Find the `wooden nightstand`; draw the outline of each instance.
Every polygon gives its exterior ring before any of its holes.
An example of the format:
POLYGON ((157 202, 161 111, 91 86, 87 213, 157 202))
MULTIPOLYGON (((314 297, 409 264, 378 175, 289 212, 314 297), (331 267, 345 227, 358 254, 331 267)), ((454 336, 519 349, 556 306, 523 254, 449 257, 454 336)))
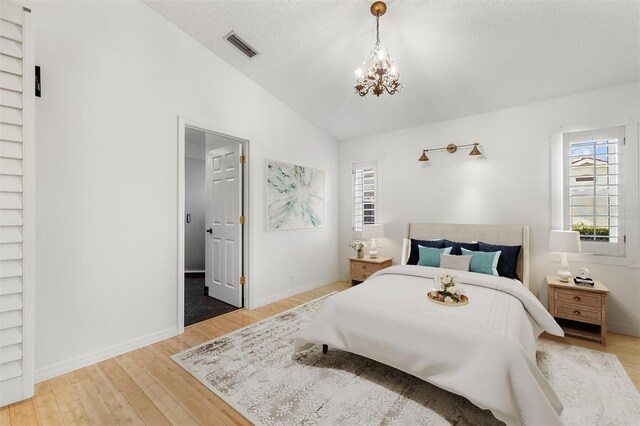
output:
POLYGON ((579 286, 574 284, 572 278, 568 283, 562 282, 555 276, 546 276, 548 288, 548 310, 563 329, 566 335, 583 338, 599 342, 603 345, 606 345, 607 330, 606 321, 607 298, 609 291, 601 282, 594 280, 594 287, 579 286))
POLYGON ((392 258, 379 256, 375 259, 372 259, 367 256, 363 258, 349 257, 350 267, 350 276, 352 285, 360 283, 364 281, 371 276, 371 275, 379 270, 392 266, 392 258))

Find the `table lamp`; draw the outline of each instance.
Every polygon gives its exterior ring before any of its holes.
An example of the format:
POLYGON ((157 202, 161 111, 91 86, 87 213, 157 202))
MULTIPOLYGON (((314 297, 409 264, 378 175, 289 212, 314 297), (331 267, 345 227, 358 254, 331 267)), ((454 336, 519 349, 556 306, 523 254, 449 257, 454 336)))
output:
POLYGON ((364 225, 363 229, 362 238, 371 240, 371 248, 369 252, 370 259, 375 259, 379 253, 376 249, 376 239, 384 237, 384 226, 381 224, 373 224, 371 225, 364 225))
POLYGON ((577 253, 581 252, 580 235, 578 231, 572 231, 552 230, 550 233, 550 238, 549 247, 551 251, 560 252, 561 254, 561 260, 560 269, 557 273, 561 282, 568 282, 572 275, 569 269, 566 253, 577 253))

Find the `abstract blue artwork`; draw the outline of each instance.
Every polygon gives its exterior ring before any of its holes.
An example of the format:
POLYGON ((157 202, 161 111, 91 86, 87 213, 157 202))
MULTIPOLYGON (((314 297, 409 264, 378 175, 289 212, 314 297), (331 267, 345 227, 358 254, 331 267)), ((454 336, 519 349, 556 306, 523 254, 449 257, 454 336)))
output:
POLYGON ((325 226, 325 175, 324 171, 277 161, 268 161, 266 173, 266 190, 267 230, 315 228, 325 226))

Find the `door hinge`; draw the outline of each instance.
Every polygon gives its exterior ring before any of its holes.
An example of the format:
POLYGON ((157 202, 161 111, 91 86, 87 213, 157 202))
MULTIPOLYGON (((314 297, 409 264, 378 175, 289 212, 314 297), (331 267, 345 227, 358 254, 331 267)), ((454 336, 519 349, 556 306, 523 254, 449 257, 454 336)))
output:
POLYGON ((245 224, 246 220, 244 215, 242 215, 241 217, 240 215, 239 222, 241 224, 245 224))
POLYGON ((246 281, 244 276, 240 276, 239 283, 240 281, 240 285, 245 285, 245 281, 246 281))
POLYGON ((240 155, 239 160, 240 164, 245 164, 246 162, 246 157, 244 155, 240 155))
POLYGON ((623 242, 626 243, 627 242, 627 238, 625 234, 623 237, 623 242))

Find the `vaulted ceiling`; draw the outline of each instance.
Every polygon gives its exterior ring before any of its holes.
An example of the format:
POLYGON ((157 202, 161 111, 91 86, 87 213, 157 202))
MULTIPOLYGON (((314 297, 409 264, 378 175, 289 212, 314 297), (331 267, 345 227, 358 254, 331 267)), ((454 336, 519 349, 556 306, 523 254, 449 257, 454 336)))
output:
POLYGON ((216 0, 212 1, 182 0, 142 0, 149 6, 255 82, 336 138, 341 140, 509 107, 640 80, 640 1, 566 0, 531 1, 521 0, 389 0, 387 13, 381 19, 381 44, 387 49, 399 68, 403 91, 394 95, 360 97, 353 92, 354 71, 367 57, 375 41, 375 18, 369 13, 370 0, 216 0), (259 56, 248 59, 222 38, 232 30, 259 51, 259 56))

